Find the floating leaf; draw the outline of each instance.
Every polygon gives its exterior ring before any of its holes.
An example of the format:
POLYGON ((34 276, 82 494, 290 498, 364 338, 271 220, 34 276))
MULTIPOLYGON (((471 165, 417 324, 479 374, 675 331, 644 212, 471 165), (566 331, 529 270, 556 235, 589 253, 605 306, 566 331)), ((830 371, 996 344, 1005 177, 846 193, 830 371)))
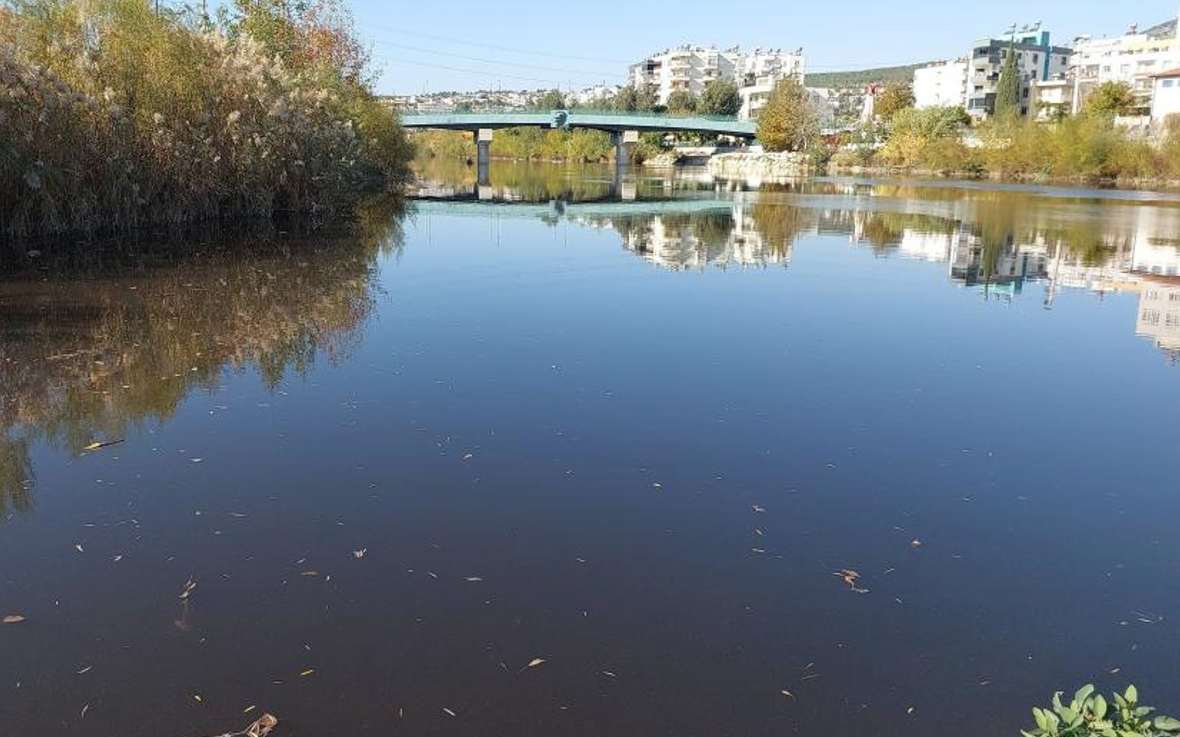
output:
POLYGON ((13 615, 8 615, 3 618, 2 623, 10 625, 15 624, 19 624, 25 622, 26 618, 24 616, 17 614, 11 614, 13 615))
POLYGON ((791 698, 795 698, 794 694, 790 691, 782 688, 781 693, 784 695, 791 698))
POLYGON ((527 667, 536 667, 546 662, 544 659, 539 658, 535 658, 528 663, 527 667))
POLYGON ((278 723, 277 718, 272 715, 267 713, 250 725, 244 732, 245 737, 266 737, 274 728, 278 723))
POLYGON ((121 440, 107 441, 95 441, 84 447, 83 450, 87 452, 91 452, 111 446, 120 444, 125 441, 121 440))

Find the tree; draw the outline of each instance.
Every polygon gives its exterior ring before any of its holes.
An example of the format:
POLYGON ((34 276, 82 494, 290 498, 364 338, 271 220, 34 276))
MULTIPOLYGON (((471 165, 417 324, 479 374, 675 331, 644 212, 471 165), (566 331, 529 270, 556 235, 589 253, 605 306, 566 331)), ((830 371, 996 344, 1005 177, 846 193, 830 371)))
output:
POLYGON ((994 114, 999 117, 1012 116, 1018 116, 1022 114, 1021 101, 1021 94, 1022 86, 1020 69, 1014 44, 1010 44, 1006 54, 998 82, 996 98, 994 106, 994 114))
POLYGON ((890 84, 883 90, 874 103, 874 114, 886 122, 892 120, 895 115, 902 110, 915 107, 915 99, 911 84, 894 82, 890 84))
POLYGON ((699 106, 700 102, 696 95, 689 90, 675 90, 669 96, 666 105, 669 113, 676 114, 689 114, 697 111, 699 106))
POLYGON ((615 97, 613 103, 614 110, 624 112, 650 112, 654 110, 657 104, 657 95, 653 86, 647 85, 639 88, 633 85, 621 89, 615 97))
POLYGON ((767 103, 759 113, 757 137, 768 151, 802 151, 810 147, 819 134, 819 117, 805 88, 796 79, 783 79, 776 84, 767 103))
POLYGON ((1105 82, 1094 89, 1086 100, 1085 109, 1088 113, 1110 117, 1131 115, 1138 111, 1139 105, 1131 85, 1124 82, 1105 82))
POLYGON ((566 108, 566 103, 562 94, 557 90, 549 90, 542 94, 537 100, 535 104, 537 109, 547 111, 562 110, 566 108))
POLYGON ((732 81, 721 79, 714 79, 707 83, 702 93, 699 108, 700 112, 706 115, 729 116, 736 116, 741 109, 742 103, 736 84, 732 81))

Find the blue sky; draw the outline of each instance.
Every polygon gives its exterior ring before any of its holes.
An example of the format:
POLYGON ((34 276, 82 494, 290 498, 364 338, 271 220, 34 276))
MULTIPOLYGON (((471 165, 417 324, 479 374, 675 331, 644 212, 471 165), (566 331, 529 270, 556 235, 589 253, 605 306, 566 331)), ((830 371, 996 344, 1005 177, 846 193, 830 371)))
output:
POLYGON ((349 0, 362 34, 372 45, 375 59, 384 71, 378 89, 387 93, 493 88, 585 87, 598 82, 621 83, 627 65, 656 50, 686 42, 719 46, 804 48, 810 71, 833 71, 916 62, 963 55, 976 38, 999 33, 1011 24, 1043 21, 1057 43, 1068 42, 1078 35, 1108 36, 1121 34, 1133 22, 1145 27, 1176 16, 1180 0, 1066 0, 963 2, 918 2, 914 0, 848 0, 802 4, 791 0, 740 0, 705 5, 685 2, 599 0, 593 3, 450 0, 391 3, 378 0, 349 0))

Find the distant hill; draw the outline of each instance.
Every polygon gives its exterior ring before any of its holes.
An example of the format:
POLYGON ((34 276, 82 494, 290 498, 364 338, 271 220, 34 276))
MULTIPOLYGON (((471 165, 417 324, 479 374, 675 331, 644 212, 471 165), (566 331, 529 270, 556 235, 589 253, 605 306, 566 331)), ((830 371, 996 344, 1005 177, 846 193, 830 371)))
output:
POLYGON ((809 87, 835 88, 860 87, 871 84, 877 84, 893 82, 912 82, 914 70, 928 64, 920 63, 911 65, 879 68, 856 71, 812 73, 806 74, 805 85, 809 87))
POLYGON ((1175 36, 1177 19, 1173 19, 1146 30, 1145 33, 1154 38, 1163 38, 1175 36))

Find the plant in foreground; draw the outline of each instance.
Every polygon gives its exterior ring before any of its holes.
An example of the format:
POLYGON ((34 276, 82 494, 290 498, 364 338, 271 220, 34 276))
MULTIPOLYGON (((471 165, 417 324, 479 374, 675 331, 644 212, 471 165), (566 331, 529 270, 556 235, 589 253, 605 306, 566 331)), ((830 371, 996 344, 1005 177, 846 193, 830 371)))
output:
POLYGON ((1122 694, 1113 693, 1113 703, 1109 702, 1091 685, 1085 685, 1076 692, 1068 706, 1061 701, 1062 692, 1056 693, 1052 700, 1052 708, 1032 708, 1037 727, 1033 732, 1021 730, 1024 737, 1180 737, 1180 719, 1156 714, 1155 708, 1139 705, 1137 688, 1131 684, 1122 694))

